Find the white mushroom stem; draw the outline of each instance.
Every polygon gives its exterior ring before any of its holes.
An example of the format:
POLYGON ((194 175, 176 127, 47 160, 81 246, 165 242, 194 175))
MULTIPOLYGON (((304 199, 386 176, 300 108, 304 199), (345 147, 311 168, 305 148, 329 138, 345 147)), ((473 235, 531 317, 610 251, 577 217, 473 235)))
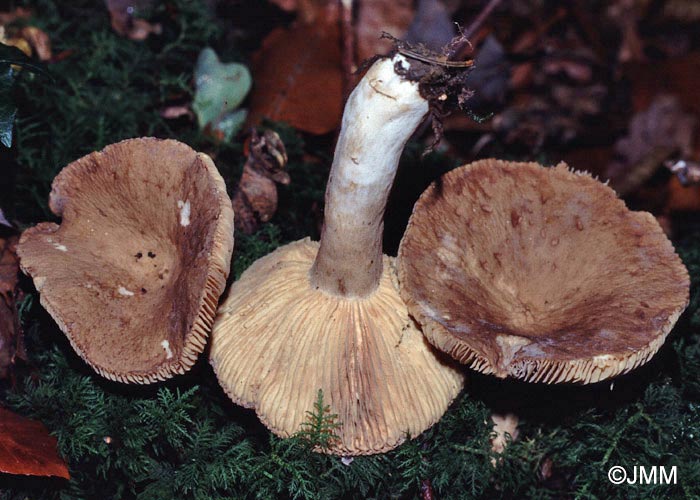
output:
POLYGON ((382 271, 382 249, 383 217, 387 200, 396 172, 400 156, 407 141, 429 111, 428 102, 420 96, 417 83, 408 81, 395 73, 394 66, 398 63, 407 68, 409 63, 400 54, 391 59, 380 60, 371 67, 348 98, 325 196, 325 216, 319 251, 310 273, 311 285, 332 294, 349 297, 365 297, 377 288, 382 271))

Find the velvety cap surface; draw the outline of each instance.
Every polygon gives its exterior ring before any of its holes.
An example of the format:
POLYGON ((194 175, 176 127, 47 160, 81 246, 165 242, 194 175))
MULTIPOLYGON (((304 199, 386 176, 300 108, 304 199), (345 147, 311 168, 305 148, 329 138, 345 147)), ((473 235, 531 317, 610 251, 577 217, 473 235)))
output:
POLYGON ((123 141, 81 158, 64 168, 54 180, 50 197, 50 209, 63 220, 60 224, 42 223, 24 232, 18 248, 22 269, 33 278, 42 303, 68 337, 76 351, 104 377, 125 382, 145 383, 164 379, 189 368, 204 347, 229 270, 233 244, 233 213, 223 180, 209 157, 173 140, 142 138, 123 141))
POLYGON ((652 215, 629 210, 610 188, 584 173, 572 172, 563 164, 551 169, 534 164, 483 160, 451 171, 427 189, 416 204, 398 254, 400 292, 413 316, 421 323, 430 342, 463 363, 485 373, 543 382, 594 382, 622 373, 646 362, 657 351, 689 300, 689 275, 673 247, 652 215))

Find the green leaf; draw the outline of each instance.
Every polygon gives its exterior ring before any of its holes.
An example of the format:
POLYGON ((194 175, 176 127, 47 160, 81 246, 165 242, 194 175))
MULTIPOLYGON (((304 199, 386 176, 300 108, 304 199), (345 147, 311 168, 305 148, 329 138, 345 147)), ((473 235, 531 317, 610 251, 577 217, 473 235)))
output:
POLYGON ((0 64, 0 142, 6 147, 11 147, 12 141, 13 126, 15 115, 17 110, 13 100, 12 91, 14 80, 14 73, 10 64, 6 62, 0 64))
MULTIPOLYGON (((238 63, 221 63, 213 49, 205 47, 200 54, 195 69, 195 76, 196 92, 193 104, 193 108, 197 116, 200 129, 204 129, 208 125, 215 127, 221 122, 227 119, 231 121, 234 117, 225 115, 236 109, 246 97, 252 85, 252 79, 249 71, 246 66, 238 63)), ((231 129, 231 123, 223 124, 223 128, 231 129)))
POLYGON ((214 128, 222 133, 224 141, 230 141, 233 137, 240 129, 244 123, 248 113, 244 108, 240 110, 237 110, 231 113, 226 113, 218 122, 214 128))

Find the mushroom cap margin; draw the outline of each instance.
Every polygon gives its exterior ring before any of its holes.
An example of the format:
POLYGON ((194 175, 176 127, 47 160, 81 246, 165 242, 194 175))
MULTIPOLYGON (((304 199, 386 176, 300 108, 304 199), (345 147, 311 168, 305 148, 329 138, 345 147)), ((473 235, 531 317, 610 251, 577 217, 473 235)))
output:
POLYGON ((657 352, 690 299, 688 272, 655 219, 648 213, 630 211, 610 188, 583 172, 571 171, 564 163, 548 170, 537 164, 482 160, 450 171, 421 195, 414 209, 399 250, 397 262, 401 296, 433 345, 477 371, 502 377, 510 376, 532 382, 564 382, 593 383, 631 370, 647 362, 657 352))
POLYGON ((150 383, 183 373, 192 366, 203 349, 214 318, 219 297, 225 288, 233 249, 233 212, 224 182, 210 158, 177 141, 152 138, 126 139, 70 163, 54 178, 49 204, 52 211, 63 218, 61 225, 42 223, 23 232, 18 249, 22 270, 32 277, 43 305, 65 334, 78 354, 101 375, 111 380, 129 383, 150 383))

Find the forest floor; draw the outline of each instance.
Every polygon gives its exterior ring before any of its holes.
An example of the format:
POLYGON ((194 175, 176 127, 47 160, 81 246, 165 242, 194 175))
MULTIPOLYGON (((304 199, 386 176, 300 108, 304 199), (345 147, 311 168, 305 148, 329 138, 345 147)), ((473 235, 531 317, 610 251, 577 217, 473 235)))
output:
MULTIPOLYGON (((607 499, 700 498, 700 190, 670 168, 686 160, 686 177, 700 174, 699 37, 692 1, 549 2, 434 2, 373 2, 384 9, 356 11, 357 62, 379 47, 373 34, 382 30, 439 42, 454 35, 453 19, 468 27, 482 12, 486 17, 470 32, 475 58, 473 116, 459 115, 444 120, 445 139, 433 152, 423 155, 431 131, 416 134, 404 153, 395 187, 387 207, 385 252, 394 256, 413 203, 429 183, 450 169, 479 158, 492 157, 553 165, 561 161, 609 180, 631 208, 651 211, 668 234, 691 275, 690 304, 658 353, 644 366, 611 380, 588 385, 545 385, 498 379, 467 370, 467 386, 437 425, 386 454, 345 459, 312 451, 333 429, 310 426, 308 432, 287 440, 273 436, 251 411, 235 405, 223 393, 204 355, 187 374, 144 387, 107 382, 84 363, 41 304, 30 277, 21 276, 8 305, 18 324, 0 331, 0 407, 41 422, 57 440, 58 453, 70 471, 70 479, 0 473, 0 499, 327 498, 466 498, 607 499), (676 468, 673 484, 612 484, 607 475, 612 466, 676 468), (500 455, 493 450, 493 415, 514 415, 513 437, 500 455), (488 3, 496 5, 495 12, 483 12, 488 3)), ((247 126, 253 123, 277 132, 287 150, 290 185, 278 185, 279 207, 269 222, 258 221, 252 234, 236 231, 232 279, 277 246, 306 237, 318 240, 325 190, 344 90, 353 80, 338 48, 347 35, 329 2, 233 0, 140 2, 32 0, 0 3, 5 42, 24 37, 48 74, 21 69, 10 92, 17 110, 10 147, 0 147, 0 250, 23 230, 42 221, 59 222, 47 205, 53 177, 72 160, 126 138, 148 136, 176 139, 212 156, 232 194, 247 158, 247 126), (252 91, 243 88, 236 110, 199 124, 194 81, 198 55, 211 46, 223 62, 240 62, 252 70, 252 91), (325 82, 319 116, 279 103, 280 96, 318 95, 318 79, 325 82), (38 29, 50 42, 50 54, 41 57, 41 46, 26 27, 38 29), (330 59, 333 73, 319 67, 330 59)), ((4 452, 0 421, 0 463, 4 452)), ((323 415, 323 404, 308 412, 323 415)))

